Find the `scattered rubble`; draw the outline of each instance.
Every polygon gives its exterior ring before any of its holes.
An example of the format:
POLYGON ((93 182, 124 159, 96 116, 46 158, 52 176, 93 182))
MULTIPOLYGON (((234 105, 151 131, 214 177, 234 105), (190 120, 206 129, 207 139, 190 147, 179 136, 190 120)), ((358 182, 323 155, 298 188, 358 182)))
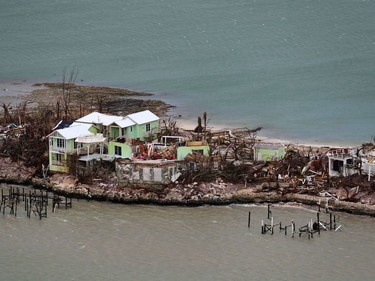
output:
MULTIPOLYGON (((41 110, 35 115, 24 114, 25 107, 19 107, 18 116, 23 118, 20 123, 24 126, 10 125, 1 127, 0 154, 0 181, 23 183, 29 183, 86 198, 122 202, 142 203, 147 202, 165 204, 218 204, 242 202, 290 201, 294 198, 300 202, 311 202, 323 197, 339 206, 338 202, 357 203, 364 205, 375 205, 375 183, 372 178, 371 167, 374 162, 374 145, 366 144, 351 153, 349 149, 334 149, 327 147, 314 148, 306 146, 284 145, 285 156, 278 160, 276 156, 269 161, 254 161, 254 146, 263 142, 256 137, 261 128, 250 129, 245 128, 215 131, 207 130, 206 123, 207 113, 204 117, 204 125, 200 119, 196 130, 188 131, 178 127, 172 119, 164 119, 161 134, 176 135, 178 141, 164 144, 154 143, 150 146, 147 142, 137 144, 138 150, 133 160, 146 162, 155 160, 172 161, 179 170, 171 177, 161 183, 162 188, 153 183, 133 185, 117 175, 114 167, 103 172, 92 170, 90 177, 56 174, 47 175, 45 170, 47 145, 45 137, 54 124, 53 113, 47 110, 41 110), (192 142, 206 142, 209 147, 209 156, 198 153, 190 153, 180 162, 176 160, 180 138, 192 142), (344 177, 345 169, 350 169, 350 173, 344 177), (333 170, 338 176, 329 175, 333 170)), ((125 163, 122 172, 129 180, 137 170, 125 163)), ((16 123, 7 107, 3 120, 16 123)), ((162 169, 161 175, 168 173, 162 169)))

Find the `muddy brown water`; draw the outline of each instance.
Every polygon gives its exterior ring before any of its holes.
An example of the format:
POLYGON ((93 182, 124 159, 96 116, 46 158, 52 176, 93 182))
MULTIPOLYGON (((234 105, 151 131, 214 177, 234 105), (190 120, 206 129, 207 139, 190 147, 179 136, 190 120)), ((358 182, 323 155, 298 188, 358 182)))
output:
MULTIPOLYGON (((2 280, 177 280, 373 280, 375 269, 373 235, 375 231, 375 218, 341 213, 336 213, 342 231, 326 231, 309 239, 305 236, 292 238, 290 234, 286 236, 276 228, 273 235, 260 233, 261 220, 267 221, 267 206, 243 205, 191 207, 183 207, 144 205, 127 205, 79 200, 74 200, 72 209, 58 208, 54 214, 49 208, 48 218, 40 220, 34 216, 28 219, 21 203, 18 207, 18 212, 16 217, 7 213, 0 215, 0 271, 2 280), (251 225, 248 229, 248 215, 251 211, 251 225)), ((290 224, 291 220, 295 220, 297 228, 316 218, 316 211, 297 207, 279 207, 275 205, 271 208, 275 223, 290 224)), ((321 219, 327 221, 328 217, 323 213, 321 219)))

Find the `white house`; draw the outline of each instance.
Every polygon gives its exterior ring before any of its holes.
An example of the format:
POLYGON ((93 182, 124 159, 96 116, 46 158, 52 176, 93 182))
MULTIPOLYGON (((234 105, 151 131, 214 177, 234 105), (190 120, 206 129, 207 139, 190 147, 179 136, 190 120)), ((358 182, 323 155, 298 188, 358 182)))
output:
POLYGON ((342 148, 338 149, 331 149, 331 151, 327 154, 329 161, 328 165, 329 171, 329 176, 333 177, 340 176, 350 176, 354 174, 358 173, 358 171, 355 166, 355 155, 350 149, 346 148, 342 148))

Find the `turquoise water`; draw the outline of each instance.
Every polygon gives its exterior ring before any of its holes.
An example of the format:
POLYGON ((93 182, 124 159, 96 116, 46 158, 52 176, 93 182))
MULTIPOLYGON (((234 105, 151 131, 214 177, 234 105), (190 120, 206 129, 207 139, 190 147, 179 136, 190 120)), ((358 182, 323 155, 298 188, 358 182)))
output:
POLYGON ((63 69, 79 68, 78 83, 121 87, 151 92, 178 107, 170 114, 182 114, 182 121, 195 122, 197 116, 207 112, 210 126, 252 127, 263 126, 261 134, 269 137, 316 143, 360 144, 368 141, 375 135, 374 114, 373 108, 375 100, 375 1, 345 0, 316 1, 306 0, 234 0, 139 0, 135 1, 61 0, 8 1, 0 0, 0 81, 26 80, 31 81, 61 81, 63 69))

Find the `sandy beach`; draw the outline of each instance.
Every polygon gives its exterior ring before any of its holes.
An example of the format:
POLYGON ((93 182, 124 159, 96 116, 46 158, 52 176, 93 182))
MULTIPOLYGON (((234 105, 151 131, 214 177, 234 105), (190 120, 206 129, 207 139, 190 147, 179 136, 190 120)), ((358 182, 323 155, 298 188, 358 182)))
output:
MULTIPOLYGON (((37 106, 40 103, 52 102, 53 96, 48 95, 48 98, 42 95, 31 94, 35 91, 48 89, 42 85, 43 83, 24 80, 4 81, 0 80, 0 104, 10 104, 14 107, 23 101, 27 101, 29 107, 37 106)), ((315 143, 301 142, 297 142, 294 140, 290 140, 266 137, 262 135, 262 131, 260 131, 257 137, 260 141, 268 143, 276 143, 284 145, 292 145, 296 146, 317 148, 322 147, 352 147, 342 143, 330 144, 321 142, 315 143)), ((173 105, 169 105, 158 113, 162 113, 162 117, 168 118, 170 117, 175 119, 178 123, 178 125, 186 130, 194 130, 197 125, 197 120, 198 116, 194 119, 190 119, 188 120, 182 116, 171 114, 169 108, 175 107, 173 105)), ((215 131, 235 129, 230 127, 222 126, 219 124, 210 124, 210 118, 209 116, 208 129, 215 131)), ((153 96, 149 94, 151 98, 155 100, 158 96, 153 96)), ((172 112, 178 112, 178 108, 174 108, 172 112)), ((0 107, 0 112, 3 110, 0 107)))
POLYGON ((8 81, 4 81, 0 80, 0 103, 3 104, 12 104, 10 105, 15 106, 17 105, 21 102, 27 100, 27 96, 34 90, 41 89, 43 88, 41 87, 34 86, 34 83, 30 81, 23 80, 8 81))

